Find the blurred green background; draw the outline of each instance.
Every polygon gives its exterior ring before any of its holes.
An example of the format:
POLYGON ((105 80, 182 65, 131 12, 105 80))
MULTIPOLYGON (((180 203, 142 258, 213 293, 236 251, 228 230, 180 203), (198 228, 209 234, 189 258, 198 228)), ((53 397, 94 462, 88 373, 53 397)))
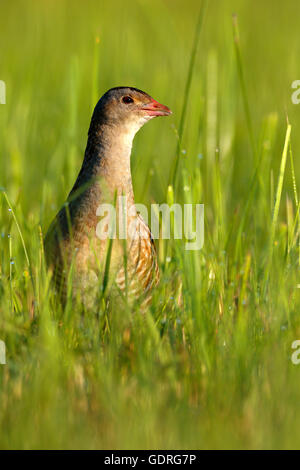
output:
POLYGON ((300 338, 299 239, 300 107, 291 103, 292 82, 300 78, 299 1, 208 0, 200 29, 196 29, 201 3, 193 0, 19 1, 0 3, 0 78, 7 86, 6 105, 0 105, 0 312, 0 336, 7 344, 7 366, 0 365, 0 448, 298 448, 297 425, 300 415, 299 368, 291 363, 291 342, 300 338), (109 319, 101 306, 96 314, 81 318, 80 309, 62 312, 56 304, 44 266, 41 237, 68 194, 81 166, 92 109, 106 89, 124 85, 139 87, 172 109, 172 118, 151 121, 136 137, 131 158, 136 203, 166 202, 169 182, 174 190, 176 202, 205 203, 205 248, 200 252, 185 252, 182 241, 158 242, 162 280, 146 318, 120 311, 109 319), (277 184, 288 120, 291 125, 291 139, 283 172, 283 187, 277 184), (234 42, 233 13, 237 15, 239 39, 234 42), (169 177, 179 155, 177 182, 169 177), (195 62, 190 70, 193 44, 197 44, 195 62), (274 203, 280 211, 274 218, 274 203), (186 103, 185 120, 180 120, 186 103), (29 254, 26 259, 22 238, 29 254))

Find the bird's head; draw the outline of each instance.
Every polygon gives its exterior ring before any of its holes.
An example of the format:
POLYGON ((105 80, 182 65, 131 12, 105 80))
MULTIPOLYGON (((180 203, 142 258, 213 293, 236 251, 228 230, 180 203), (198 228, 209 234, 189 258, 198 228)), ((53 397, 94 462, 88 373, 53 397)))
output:
POLYGON ((146 93, 138 89, 130 87, 117 87, 109 90, 103 95, 96 106, 94 113, 94 118, 101 117, 101 119, 110 124, 124 127, 135 132, 144 124, 149 120, 155 117, 162 116, 169 116, 172 112, 168 107, 158 102, 146 93))

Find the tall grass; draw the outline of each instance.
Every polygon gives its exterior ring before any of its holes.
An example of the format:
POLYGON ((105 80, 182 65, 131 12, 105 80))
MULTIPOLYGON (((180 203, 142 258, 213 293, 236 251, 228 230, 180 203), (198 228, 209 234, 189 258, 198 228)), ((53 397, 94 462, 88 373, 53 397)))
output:
POLYGON ((298 76, 299 49, 296 0, 287 3, 283 9, 279 1, 264 0, 253 7, 251 2, 210 0, 199 14, 199 2, 139 1, 38 2, 33 0, 13 2, 0 7, 0 79, 7 83, 6 105, 0 105, 0 216, 0 339, 6 341, 7 365, 0 365, 0 448, 298 448, 297 424, 300 416, 299 367, 291 363, 291 343, 300 336, 299 161, 300 136, 298 126, 300 109, 290 102, 290 85, 298 76), (139 308, 108 311, 101 295, 97 311, 83 315, 81 308, 68 302, 64 310, 58 303, 45 266, 42 239, 53 216, 63 204, 81 165, 92 108, 100 95, 110 87, 129 84, 143 89, 173 109, 173 118, 152 121, 135 137, 132 166, 136 202, 205 203, 205 241, 202 251, 185 251, 184 240, 157 241, 161 279, 148 312, 140 316, 139 308))

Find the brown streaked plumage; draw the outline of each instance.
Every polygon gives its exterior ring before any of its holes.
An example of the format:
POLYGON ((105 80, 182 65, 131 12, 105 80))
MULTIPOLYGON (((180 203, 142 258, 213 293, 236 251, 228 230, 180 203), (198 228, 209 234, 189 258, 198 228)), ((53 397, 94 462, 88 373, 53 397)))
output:
POLYGON ((67 202, 57 215, 50 226, 44 241, 47 264, 52 268, 56 287, 64 302, 67 294, 68 277, 72 277, 73 298, 77 297, 88 309, 93 307, 101 291, 109 243, 108 239, 100 239, 96 232, 100 218, 97 209, 104 204, 116 204, 117 221, 120 212, 126 210, 127 224, 126 241, 114 238, 111 252, 108 289, 111 296, 127 291, 128 299, 149 303, 151 296, 150 291, 159 281, 159 273, 155 247, 149 228, 135 208, 130 165, 130 158, 132 143, 135 134, 146 122, 154 117, 172 114, 170 110, 156 101, 143 91, 129 87, 118 87, 110 90, 104 94, 95 107, 88 134, 87 145, 82 166, 75 183, 68 197, 67 202), (126 196, 126 208, 119 206, 119 196, 126 196), (127 228, 134 226, 133 232, 127 228))

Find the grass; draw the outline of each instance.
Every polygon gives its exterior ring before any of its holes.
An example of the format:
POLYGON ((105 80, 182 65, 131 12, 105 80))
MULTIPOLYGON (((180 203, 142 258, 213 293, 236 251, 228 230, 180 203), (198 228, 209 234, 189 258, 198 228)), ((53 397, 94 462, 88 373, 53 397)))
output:
POLYGON ((196 1, 120 1, 54 2, 29 0, 8 3, 0 7, 0 79, 7 83, 6 105, 0 105, 0 243, 0 339, 6 341, 7 365, 0 365, 0 448, 300 448, 297 425, 300 417, 299 367, 291 363, 292 342, 300 338, 299 160, 300 136, 298 127, 300 108, 291 103, 291 83, 299 77, 298 2, 266 0, 253 6, 249 1, 213 0, 204 5, 196 1), (205 241, 202 251, 185 251, 183 240, 157 241, 161 280, 148 313, 142 317, 138 311, 118 310, 109 315, 102 300, 94 314, 83 315, 68 302, 64 311, 58 306, 45 266, 42 239, 51 220, 65 200, 81 164, 91 112, 99 96, 110 87, 129 84, 143 89, 173 109, 173 118, 153 120, 135 138, 132 163, 136 203, 189 202, 205 204, 205 241))

